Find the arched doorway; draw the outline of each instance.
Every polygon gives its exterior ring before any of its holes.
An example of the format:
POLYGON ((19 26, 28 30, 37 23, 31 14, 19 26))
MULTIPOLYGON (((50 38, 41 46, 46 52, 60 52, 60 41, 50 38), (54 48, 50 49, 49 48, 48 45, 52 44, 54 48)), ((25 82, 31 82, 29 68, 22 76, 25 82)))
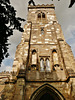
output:
POLYGON ((31 100, 65 100, 65 99, 61 93, 56 89, 52 86, 48 84, 45 84, 43 85, 36 90, 32 95, 30 99, 31 100))
POLYGON ((43 94, 39 100, 56 100, 48 93, 44 93, 46 94, 43 94))

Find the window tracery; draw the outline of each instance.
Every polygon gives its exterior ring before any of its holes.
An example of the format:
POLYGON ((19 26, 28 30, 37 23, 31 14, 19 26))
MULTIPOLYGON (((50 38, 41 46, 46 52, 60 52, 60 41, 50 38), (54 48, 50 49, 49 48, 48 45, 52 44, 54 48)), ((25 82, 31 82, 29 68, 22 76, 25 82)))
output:
POLYGON ((40 60, 40 70, 43 71, 44 71, 44 59, 42 57, 40 60))
POLYGON ((41 12, 42 13, 38 13, 38 18, 40 19, 45 18, 45 13, 41 12))
POLYGON ((50 62, 48 58, 46 60, 46 71, 51 71, 50 66, 50 62))
POLYGON ((40 70, 43 71, 51 71, 50 66, 50 61, 47 57, 45 61, 45 58, 41 58, 40 61, 40 70))

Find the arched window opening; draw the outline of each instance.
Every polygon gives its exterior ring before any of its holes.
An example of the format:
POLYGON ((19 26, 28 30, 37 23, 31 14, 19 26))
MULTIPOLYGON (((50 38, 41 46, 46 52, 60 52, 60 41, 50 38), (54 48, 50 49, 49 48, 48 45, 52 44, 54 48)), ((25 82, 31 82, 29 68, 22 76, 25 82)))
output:
POLYGON ((41 13, 39 13, 38 16, 38 18, 41 18, 41 13))
POLYGON ((42 14, 42 18, 45 18, 45 14, 43 12, 42 14))
POLYGON ((40 70, 43 71, 44 71, 44 61, 42 57, 40 60, 40 70))
POLYGON ((54 49, 52 52, 52 53, 55 52, 57 53, 58 52, 54 49))
POLYGON ((35 54, 36 52, 35 48, 32 52, 32 54, 35 54))
POLYGON ((44 32, 44 28, 41 28, 41 33, 43 36, 44 32))
POLYGON ((59 65, 57 52, 55 49, 52 51, 53 58, 53 62, 55 67, 57 67, 58 66, 59 68, 59 65))
POLYGON ((35 65, 37 64, 37 54, 36 50, 33 50, 32 53, 32 64, 35 65))
POLYGON ((50 62, 48 58, 46 60, 46 71, 51 71, 50 66, 50 62))

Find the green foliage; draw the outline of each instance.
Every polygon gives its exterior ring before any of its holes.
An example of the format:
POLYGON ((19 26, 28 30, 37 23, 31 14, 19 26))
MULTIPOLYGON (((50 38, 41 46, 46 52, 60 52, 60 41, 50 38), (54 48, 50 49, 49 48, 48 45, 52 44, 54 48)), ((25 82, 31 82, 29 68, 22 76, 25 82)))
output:
POLYGON ((8 57, 9 53, 8 52, 8 45, 9 45, 7 41, 8 41, 8 37, 12 35, 13 35, 13 30, 16 29, 22 32, 23 32, 23 28, 21 28, 21 21, 25 21, 25 20, 19 17, 16 17, 16 11, 13 6, 12 7, 9 0, 0 0, 0 66, 1 64, 1 63, 4 58, 4 57, 8 57))

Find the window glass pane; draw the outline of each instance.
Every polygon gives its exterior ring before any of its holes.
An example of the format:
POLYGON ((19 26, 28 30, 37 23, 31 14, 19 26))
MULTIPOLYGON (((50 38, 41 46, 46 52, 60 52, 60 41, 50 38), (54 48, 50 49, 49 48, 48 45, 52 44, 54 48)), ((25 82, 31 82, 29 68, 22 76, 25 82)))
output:
POLYGON ((48 71, 52 70, 50 68, 50 62, 47 58, 46 63, 46 70, 48 71))
POLYGON ((40 70, 43 71, 44 71, 44 60, 42 58, 40 61, 40 70))

